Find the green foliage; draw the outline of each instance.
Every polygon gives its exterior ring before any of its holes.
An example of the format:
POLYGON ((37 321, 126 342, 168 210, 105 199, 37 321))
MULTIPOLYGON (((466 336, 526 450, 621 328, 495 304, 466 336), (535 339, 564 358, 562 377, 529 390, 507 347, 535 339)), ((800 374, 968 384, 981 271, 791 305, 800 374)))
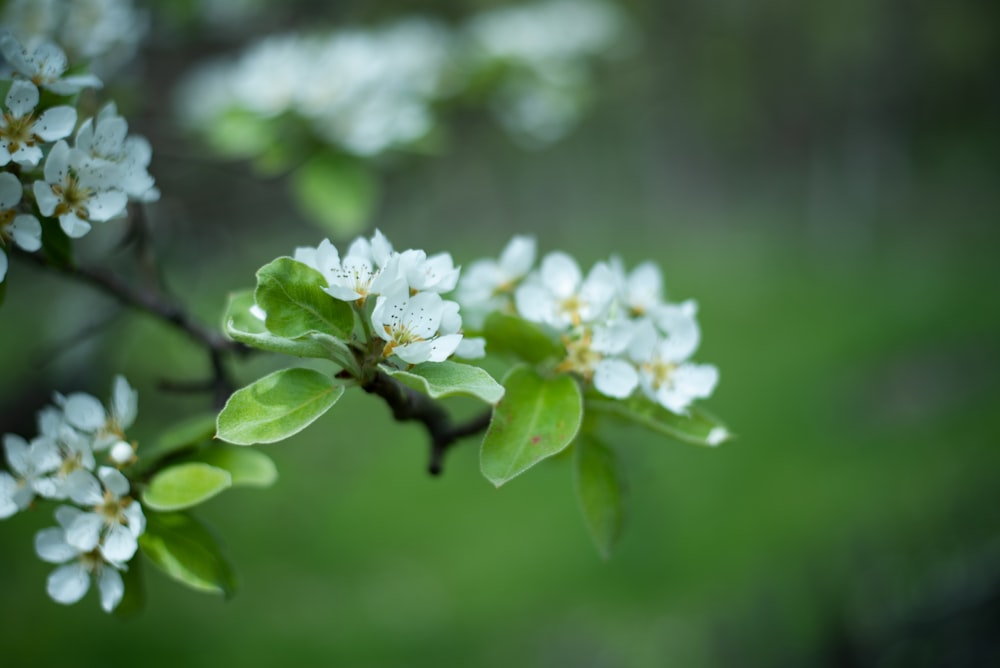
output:
POLYGON ((689 407, 689 415, 680 415, 669 411, 640 394, 623 401, 594 398, 588 398, 586 404, 588 411, 613 417, 645 428, 655 433, 688 443, 705 446, 717 446, 733 437, 724 424, 709 413, 696 407, 689 407))
POLYGON ((199 504, 213 497, 233 485, 232 475, 226 470, 202 462, 189 462, 168 467, 156 473, 142 494, 143 504, 153 510, 162 511, 182 510, 199 504))
POLYGON ((505 395, 495 409, 494 417, 485 435, 480 454, 481 471, 485 477, 498 487, 545 459, 559 453, 569 445, 578 432, 583 414, 581 394, 576 379, 567 375, 544 377, 529 366, 520 366, 513 369, 504 380, 505 395))
POLYGON ((272 459, 262 452, 242 447, 234 447, 222 445, 215 445, 205 449, 196 455, 192 459, 228 472, 231 477, 231 486, 270 487, 277 479, 278 475, 276 467, 272 459))
POLYGON ((438 363, 429 362, 416 365, 406 370, 401 370, 383 365, 382 369, 397 380, 434 398, 440 398, 459 395, 472 396, 490 404, 496 404, 504 396, 504 388, 498 383, 484 370, 479 367, 450 361, 446 361, 438 363))
POLYGON ((606 445, 587 433, 582 433, 575 443, 574 478, 578 500, 588 529, 595 545, 605 559, 609 558, 613 547, 621 532, 624 514, 623 501, 623 484, 614 452, 606 445))
POLYGON ((247 445, 280 441, 297 433, 317 419, 336 403, 344 391, 344 386, 334 379, 317 371, 303 368, 288 368, 272 373, 243 388, 232 395, 219 415, 217 425, 219 438, 235 445, 247 445))
POLYGON ((228 597, 237 590, 235 576, 215 537, 206 526, 187 513, 176 512, 172 513, 148 513, 146 532, 138 538, 141 549, 158 568, 175 580, 198 591, 220 593, 228 597))
POLYGON ((379 185, 375 175, 361 160, 346 155, 324 152, 312 158, 292 174, 292 189, 302 209, 316 222, 335 236, 345 236, 359 232, 370 218, 378 201, 379 185))
POLYGON ((258 270, 255 295, 256 304, 266 312, 265 328, 276 336, 288 339, 294 339, 312 332, 320 332, 343 337, 349 335, 354 325, 354 317, 350 304, 332 298, 324 290, 327 286, 326 279, 316 270, 302 263, 287 257, 280 257, 258 270))
POLYGON ((496 312, 489 315, 484 324, 483 335, 487 340, 488 351, 512 355, 524 361, 535 364, 559 357, 564 354, 563 348, 537 326, 519 317, 496 312))

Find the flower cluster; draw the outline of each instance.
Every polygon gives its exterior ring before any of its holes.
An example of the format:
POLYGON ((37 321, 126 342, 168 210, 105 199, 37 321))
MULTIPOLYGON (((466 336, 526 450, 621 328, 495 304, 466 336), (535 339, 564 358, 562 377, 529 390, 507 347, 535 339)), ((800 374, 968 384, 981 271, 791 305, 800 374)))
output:
POLYGON ((557 367, 561 371, 572 372, 592 383, 597 392, 616 399, 627 399, 637 388, 666 409, 683 414, 694 400, 709 397, 718 381, 718 368, 689 361, 701 341, 694 300, 676 304, 664 302, 662 276, 657 265, 647 261, 628 273, 618 258, 596 263, 585 276, 575 259, 559 251, 546 254, 537 269, 532 270, 536 252, 533 239, 515 236, 497 260, 480 260, 472 264, 458 286, 458 300, 481 323, 483 314, 497 310, 515 314, 528 321, 541 325, 560 336, 566 354, 557 367))
POLYGON ((442 294, 452 291, 458 282, 460 269, 455 266, 449 253, 441 253, 429 256, 422 250, 410 249, 397 253, 383 234, 376 230, 371 240, 361 237, 352 242, 343 257, 329 240, 324 240, 315 248, 297 248, 294 259, 319 271, 329 284, 325 291, 333 298, 354 304, 362 311, 362 317, 368 319, 365 327, 383 342, 381 358, 395 357, 407 364, 443 361, 453 355, 468 359, 484 356, 484 339, 463 337, 459 303, 442 298, 442 294), (371 297, 375 297, 374 306, 369 312, 363 309, 371 297))
POLYGON ((70 72, 68 59, 60 47, 50 42, 37 42, 26 48, 10 33, 0 34, 0 50, 10 68, 8 75, 9 86, 0 117, 0 207, 0 282, 6 278, 8 259, 5 251, 11 243, 30 253, 41 248, 44 219, 57 220, 63 232, 71 238, 80 238, 89 232, 94 222, 104 222, 123 215, 128 201, 149 202, 157 200, 159 193, 148 171, 151 155, 150 145, 143 137, 129 136, 127 122, 118 114, 114 102, 104 106, 94 118, 87 119, 77 128, 77 110, 65 103, 46 107, 41 102, 40 88, 60 96, 73 95, 85 88, 101 86, 101 82, 92 74, 70 72), (72 146, 68 141, 75 128, 72 146))
POLYGON ((65 604, 75 603, 88 591, 92 577, 96 579, 103 609, 111 612, 123 597, 124 587, 120 573, 139 548, 137 540, 145 528, 145 517, 139 502, 131 497, 129 480, 119 469, 135 461, 135 448, 126 439, 125 431, 133 424, 137 411, 137 392, 119 375, 114 382, 110 406, 107 410, 97 398, 85 393, 55 396, 55 404, 42 410, 38 418, 39 435, 29 442, 15 434, 5 434, 3 441, 9 472, 0 472, 0 518, 6 518, 30 507, 37 498, 68 502, 76 505, 61 505, 54 511, 58 527, 44 529, 36 535, 35 547, 40 559, 60 565, 48 578, 47 591, 55 601, 65 604), (103 458, 107 465, 98 465, 98 458, 103 458))
MULTIPOLYGON (((613 49, 624 35, 625 18, 614 6, 597 0, 559 0, 484 12, 455 29, 427 19, 410 18, 376 29, 347 29, 324 35, 287 35, 268 38, 253 45, 236 59, 211 63, 193 72, 179 90, 179 113, 189 126, 201 130, 228 127, 227 119, 249 117, 267 123, 290 115, 305 120, 319 140, 364 158, 409 145, 430 133, 434 124, 434 104, 469 90, 479 99, 484 82, 500 84, 486 93, 491 107, 507 131, 538 144, 553 141, 567 133, 580 117, 589 82, 588 61, 613 49)), ((248 142, 241 142, 231 150, 247 150, 248 142)))

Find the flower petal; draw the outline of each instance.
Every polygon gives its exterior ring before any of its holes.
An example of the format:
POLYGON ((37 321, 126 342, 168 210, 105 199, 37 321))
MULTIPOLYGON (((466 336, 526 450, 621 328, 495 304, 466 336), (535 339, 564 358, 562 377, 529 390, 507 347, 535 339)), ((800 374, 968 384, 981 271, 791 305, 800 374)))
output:
POLYGON ((64 563, 81 554, 78 550, 67 543, 65 537, 65 532, 62 528, 50 527, 39 531, 35 537, 35 552, 44 561, 51 563, 64 563))
POLYGON ((34 110, 38 103, 39 99, 39 93, 37 88, 33 84, 26 81, 17 80, 12 83, 6 99, 7 108, 15 118, 20 118, 34 110))
POLYGON ((88 591, 91 577, 82 563, 77 562, 62 566, 51 573, 47 580, 47 591, 51 598, 61 604, 73 604, 80 600, 88 591))
POLYGON ((98 579, 98 587, 100 594, 101 606, 104 611, 110 613, 115 609, 122 599, 124 594, 124 585, 122 577, 117 570, 112 567, 105 567, 101 569, 98 579))
POLYGON ((41 240, 42 230, 41 225, 35 216, 28 214, 20 214, 15 217, 9 229, 14 242, 21 248, 26 251, 31 252, 38 251, 41 247, 41 240))
POLYGON ((83 552, 88 552, 94 549, 100 541, 100 534, 104 524, 104 519, 96 513, 81 513, 70 525, 66 530, 66 542, 83 552))
POLYGON ((128 528, 120 524, 116 524, 111 527, 100 546, 100 550, 103 556, 110 561, 115 562, 125 562, 131 559, 134 555, 138 547, 136 538, 128 528))
POLYGON ((66 419, 72 426, 87 432, 93 432, 104 427, 107 421, 107 414, 101 402, 94 396, 84 393, 73 393, 66 398, 66 402, 63 408, 66 419))
POLYGON ((37 120, 33 126, 33 132, 41 139, 48 142, 55 141, 68 136, 72 131, 76 123, 77 115, 75 108, 67 106, 58 106, 46 110, 37 120))
POLYGON ((638 374, 635 368, 622 359, 601 359, 595 367, 593 379, 595 388, 604 395, 618 399, 623 399, 628 397, 638 384, 638 374))

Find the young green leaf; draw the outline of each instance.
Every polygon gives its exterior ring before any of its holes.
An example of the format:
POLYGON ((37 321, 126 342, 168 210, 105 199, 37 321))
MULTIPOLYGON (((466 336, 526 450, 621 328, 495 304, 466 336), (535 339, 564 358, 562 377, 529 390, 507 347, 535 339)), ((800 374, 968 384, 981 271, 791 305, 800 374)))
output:
POLYGON ((490 404, 495 404, 503 397, 504 389, 488 372, 476 366, 450 361, 427 362, 402 370, 383 365, 382 370, 399 381, 434 398, 462 395, 472 396, 490 404))
POLYGON ((689 408, 689 415, 679 415, 667 410, 644 396, 636 396, 624 401, 606 399, 588 399, 586 405, 588 412, 604 414, 641 426, 653 432, 692 444, 706 446, 716 446, 730 439, 732 435, 723 423, 708 413, 696 407, 689 408))
POLYGON ((620 533, 623 522, 623 486, 615 456, 611 449, 587 433, 577 439, 575 446, 574 468, 576 492, 587 527, 594 543, 603 558, 608 559, 620 533))
POLYGON ((272 373, 243 388, 232 395, 219 415, 217 425, 219 439, 238 445, 250 445, 260 443, 270 443, 286 439, 302 430, 331 408, 343 394, 345 388, 334 379, 315 370, 302 368, 289 368, 272 373))
POLYGON ((227 470, 199 462, 189 462, 168 467, 156 473, 142 494, 142 501, 145 506, 158 511, 180 510, 200 504, 232 486, 232 476, 227 470))
POLYGON ((550 358, 558 358, 566 354, 561 346, 536 325, 516 316, 495 312, 488 316, 484 324, 483 334, 487 341, 488 351, 511 354, 529 363, 536 364, 550 358))
POLYGON ((266 313, 265 328, 276 336, 293 339, 314 331, 341 337, 348 337, 354 328, 353 310, 348 303, 336 299, 323 291, 327 286, 327 280, 315 269, 288 257, 280 257, 258 270, 257 275, 258 284, 254 294, 256 304, 266 313))
POLYGON ((228 596, 235 592, 236 586, 235 577, 231 567, 223 555, 215 537, 203 524, 188 514, 178 513, 148 513, 146 531, 139 538, 140 547, 155 565, 172 578, 198 591, 220 593, 228 596))
POLYGON ((252 449, 222 445, 214 445, 196 454, 192 459, 226 471, 231 475, 232 486, 270 487, 277 479, 277 469, 272 459, 263 453, 252 449))
POLYGON ((540 375, 531 367, 521 366, 513 369, 504 381, 505 393, 495 410, 493 419, 484 438, 480 455, 481 470, 485 477, 498 487, 546 458, 559 453, 573 440, 579 429, 582 418, 582 402, 579 387, 572 376, 564 375, 547 378, 540 375))
POLYGON ((301 207, 312 219, 337 236, 347 236, 361 231, 372 213, 377 202, 379 191, 378 182, 369 168, 358 159, 347 156, 324 153, 310 160, 292 174, 291 185, 301 207))

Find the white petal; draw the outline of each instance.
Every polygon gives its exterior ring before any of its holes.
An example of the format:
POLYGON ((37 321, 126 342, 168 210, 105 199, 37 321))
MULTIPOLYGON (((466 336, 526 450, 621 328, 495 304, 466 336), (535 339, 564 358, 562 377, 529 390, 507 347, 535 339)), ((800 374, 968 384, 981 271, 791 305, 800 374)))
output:
POLYGON ((97 479, 88 471, 77 469, 65 477, 64 492, 76 503, 82 506, 95 506, 103 503, 104 499, 102 488, 97 479))
POLYGON ((554 302, 551 292, 540 285, 533 283, 525 283, 518 287, 515 293, 515 302, 518 313, 525 319, 534 322, 547 322, 550 318, 554 311, 554 302))
POLYGON ((90 580, 89 574, 81 562, 61 566, 51 573, 47 580, 47 591, 51 598, 60 604, 71 604, 77 602, 85 595, 89 588, 90 580))
POLYGON ((0 175, 0 210, 11 209, 20 202, 23 192, 23 188, 20 179, 12 173, 4 171, 0 175))
POLYGON ((46 473, 54 471, 59 468, 62 462, 62 458, 60 450, 57 444, 49 438, 44 436, 34 438, 30 446, 30 456, 34 470, 38 473, 46 473))
POLYGON ((124 594, 124 584, 121 576, 117 570, 112 567, 105 567, 101 569, 98 579, 98 588, 100 593, 101 607, 106 612, 112 612, 120 602, 124 594))
POLYGON ((21 214, 16 216, 9 228, 12 236, 16 244, 25 251, 32 252, 39 250, 41 246, 42 227, 35 216, 28 214, 21 214))
POLYGON ((128 528, 120 524, 115 524, 110 529, 104 538, 100 546, 100 551, 109 561, 116 562, 125 562, 131 559, 134 555, 138 546, 136 538, 128 528))
POLYGON ((410 364, 419 364, 430 360, 432 352, 432 343, 429 341, 419 341, 412 343, 398 346, 393 349, 393 353, 402 360, 410 364))
POLYGON ((455 353, 463 338, 461 334, 448 334, 450 335, 440 336, 431 341, 431 349, 428 361, 435 362, 440 362, 445 360, 450 356, 455 353))
POLYGON ((514 236, 504 249, 499 259, 499 266, 506 276, 506 280, 515 279, 525 275, 531 268, 534 263, 536 252, 536 242, 534 238, 525 236, 514 236))
POLYGON ((629 275, 627 281, 628 302, 631 307, 646 311, 659 304, 662 298, 662 277, 659 267, 650 260, 637 266, 629 275))
POLYGON ((106 466, 103 466, 98 469, 98 476, 105 487, 117 497, 127 496, 130 489, 130 485, 128 480, 121 472, 114 468, 106 466))
POLYGON ((53 527, 40 530, 35 537, 35 551, 41 560, 51 563, 63 563, 79 555, 79 551, 67 543, 65 539, 65 531, 61 528, 53 527))
POLYGON ((4 434, 3 441, 7 462, 14 473, 23 476, 31 470, 30 450, 28 442, 18 435, 12 434, 4 434))
POLYGON ((7 472, 0 471, 0 519, 8 518, 18 512, 20 508, 14 498, 19 488, 18 482, 7 472))
POLYGON ((560 251, 555 251, 547 255, 543 260, 541 267, 541 278, 543 286, 558 297, 565 298, 574 294, 582 279, 582 275, 578 265, 572 257, 560 251))
POLYGON ((67 543, 83 552, 88 552, 94 549, 100 541, 100 534, 104 524, 103 518, 95 513, 82 513, 66 528, 66 539, 67 543))
POLYGON ((93 432, 104 427, 107 421, 107 414, 101 402, 93 396, 85 393, 73 393, 66 398, 64 413, 67 421, 73 426, 84 431, 93 432))
MULTIPOLYGON (((44 172, 45 180, 51 184, 62 184, 68 175, 71 152, 69 147, 65 140, 60 140, 51 149, 45 163, 44 172)), ((52 214, 43 211, 43 215, 47 216, 52 214)))
POLYGON ((67 137, 72 131, 75 125, 77 116, 75 108, 67 106, 51 107, 43 113, 34 124, 32 130, 39 138, 49 142, 67 137))
POLYGON ((393 247, 386 237, 376 228, 371 241, 370 248, 371 258, 378 267, 384 267, 387 263, 393 251, 393 247))
POLYGON ((134 501, 126 506, 123 512, 129 529, 133 536, 137 538, 145 531, 146 525, 146 520, 141 506, 138 502, 134 501))
POLYGON ((59 217, 60 225, 63 231, 71 238, 80 238, 86 235, 92 228, 91 224, 74 213, 67 213, 59 217))
POLYGON ((447 334, 458 333, 462 327, 462 319, 459 313, 459 303, 448 300, 444 300, 442 304, 443 308, 439 330, 439 334, 447 334))
POLYGON ((54 213, 56 208, 60 201, 53 191, 50 183, 38 180, 34 182, 33 189, 38 207, 43 216, 50 216, 54 213))
POLYGON ((480 337, 464 337, 454 352, 455 356, 465 359, 478 359, 486 356, 485 347, 486 342, 484 338, 480 337))
POLYGON ((15 80, 11 86, 6 99, 7 108, 15 117, 20 118, 34 110, 38 103, 39 99, 38 89, 32 84, 28 82, 20 80, 15 80))
POLYGON ((401 315, 408 301, 404 295, 394 294, 396 295, 383 295, 378 297, 371 315, 372 326, 378 336, 388 342, 393 341, 393 331, 398 327, 401 315))
POLYGON ((6 255, 0 247, 0 282, 4 282, 8 267, 8 260, 6 255))
POLYGON ((73 506, 63 505, 56 508, 55 515, 56 519, 60 526, 65 530, 77 520, 85 512, 73 506))
POLYGON ((710 396, 718 383, 719 375, 718 369, 713 365, 706 365, 684 364, 675 370, 673 376, 674 385, 682 392, 693 398, 706 398, 710 396))
POLYGON ((111 404, 112 408, 112 413, 115 420, 122 429, 126 429, 132 425, 137 414, 137 410, 138 392, 131 387, 126 379, 122 375, 117 375, 114 381, 111 404))
POLYGON ((617 359, 602 359, 595 367, 593 380, 596 389, 604 395, 619 399, 627 398, 638 384, 638 374, 635 368, 623 360, 617 359))
POLYGON ((43 154, 40 147, 26 144, 21 144, 17 151, 11 155, 11 159, 19 165, 34 167, 41 159, 43 154))
POLYGON ((411 297, 402 315, 402 321, 410 332, 423 339, 428 339, 435 335, 439 328, 444 310, 444 301, 437 293, 429 292, 421 292, 411 297))
POLYGON ((124 211, 128 201, 126 194, 118 190, 107 190, 92 195, 87 201, 86 205, 90 220, 98 222, 104 222, 119 215, 124 211))

